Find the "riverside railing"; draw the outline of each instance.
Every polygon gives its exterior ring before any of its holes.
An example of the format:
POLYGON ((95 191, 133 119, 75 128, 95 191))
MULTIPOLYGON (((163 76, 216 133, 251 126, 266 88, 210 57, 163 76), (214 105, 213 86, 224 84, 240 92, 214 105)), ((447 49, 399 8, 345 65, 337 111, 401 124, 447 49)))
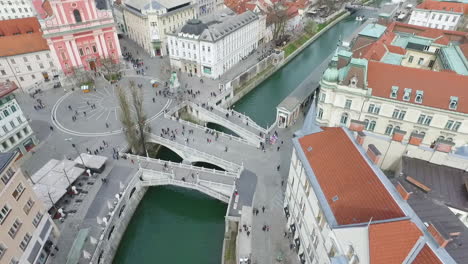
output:
POLYGON ((230 116, 237 117, 243 119, 240 121, 245 121, 245 123, 249 122, 249 126, 254 128, 265 134, 266 132, 267 134, 267 129, 264 128, 259 125, 247 115, 243 114, 232 109, 229 110, 216 105, 211 103, 208 104, 213 107, 216 110, 224 114, 229 114, 230 116))
POLYGON ((164 138, 153 134, 148 134, 150 135, 150 139, 158 143, 159 142, 178 149, 183 151, 188 154, 195 156, 201 157, 214 164, 223 166, 223 164, 226 168, 230 168, 232 171, 239 172, 243 170, 242 166, 225 160, 215 156, 206 153, 187 146, 164 138))

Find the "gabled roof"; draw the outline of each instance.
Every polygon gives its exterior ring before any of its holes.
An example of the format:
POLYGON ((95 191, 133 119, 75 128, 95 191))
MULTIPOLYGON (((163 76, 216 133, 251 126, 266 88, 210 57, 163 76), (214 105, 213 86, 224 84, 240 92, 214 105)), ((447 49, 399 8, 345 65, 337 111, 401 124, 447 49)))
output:
POLYGON ((416 244, 418 240, 423 234, 419 228, 414 223, 409 220, 402 220, 400 221, 372 224, 369 227, 370 263, 375 264, 402 264, 416 244))
POLYGON ((403 91, 406 87, 412 89, 412 93, 409 102, 414 104, 414 98, 416 94, 416 90, 420 90, 424 92, 423 101, 421 105, 458 112, 468 113, 468 76, 461 75, 451 72, 439 72, 427 70, 388 64, 369 60, 367 76, 368 88, 372 88, 372 95, 374 96, 392 99, 390 96, 392 90, 392 86, 399 86, 397 98, 392 100, 402 101, 403 91), (458 106, 456 110, 449 110, 450 96, 458 96, 458 106))
POLYGON ((413 261, 412 264, 442 264, 442 262, 436 255, 432 249, 426 244, 421 250, 413 261))
POLYGON ((376 23, 370 23, 372 24, 367 24, 364 29, 362 29, 359 33, 359 35, 364 36, 375 38, 380 38, 382 35, 386 30, 386 26, 381 25, 376 23))
POLYGON ((36 17, 28 17, 30 18, 25 18, 6 20, 0 20, 0 57, 4 57, 9 56, 34 52, 41 51, 49 49, 46 40, 42 37, 42 33, 40 29, 40 25, 36 17))
POLYGON ((422 3, 416 6, 417 9, 433 10, 449 12, 457 13, 468 14, 468 4, 459 3, 446 1, 435 1, 427 0, 422 3))
POLYGON ((361 153, 343 129, 338 127, 328 128, 324 127, 322 132, 307 135, 298 139, 301 148, 310 165, 310 166, 331 209, 336 220, 339 225, 362 223, 368 222, 372 219, 374 221, 403 217, 405 215, 397 203, 390 194, 380 179, 375 173, 366 159, 361 153))

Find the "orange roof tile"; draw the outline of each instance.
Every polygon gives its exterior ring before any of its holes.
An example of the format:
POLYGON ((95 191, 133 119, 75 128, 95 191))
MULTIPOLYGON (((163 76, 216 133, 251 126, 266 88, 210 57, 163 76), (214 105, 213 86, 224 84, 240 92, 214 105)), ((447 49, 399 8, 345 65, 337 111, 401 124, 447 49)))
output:
POLYGON ((468 4, 458 3, 453 2, 435 1, 427 0, 422 3, 416 6, 416 8, 421 9, 432 10, 447 11, 451 12, 468 14, 468 4))
POLYGON ((412 263, 413 264, 442 264, 442 261, 440 260, 439 259, 430 247, 426 244, 421 250, 416 257, 412 263))
POLYGON ((401 221, 390 222, 375 224, 371 224, 369 227, 369 245, 370 263, 375 264, 402 264, 418 240, 423 234, 419 228, 414 223, 409 220, 403 220, 401 221))
POLYGON ((1 82, 0 85, 0 98, 1 98, 9 94, 17 89, 18 89, 18 87, 15 82, 11 82, 11 81, 9 82, 1 82))
POLYGON ((395 218, 404 216, 403 212, 370 166, 343 129, 335 127, 333 128, 323 128, 324 131, 305 136, 299 139, 300 144, 304 153, 333 212, 337 222, 341 225, 367 222, 371 219, 376 220, 381 220, 395 218), (312 151, 306 150, 312 146, 312 151), (334 197, 339 199, 333 201, 334 197))
POLYGON ((412 88, 412 96, 409 102, 414 103, 414 98, 416 94, 416 90, 424 91, 423 100, 422 105, 441 109, 450 110, 449 107, 450 96, 456 96, 459 98, 457 112, 468 113, 468 91, 467 87, 468 81, 468 76, 461 75, 450 72, 439 72, 428 70, 407 67, 382 63, 374 61, 369 61, 367 74, 368 87, 372 89, 372 95, 378 97, 389 98, 392 86, 398 86, 399 88, 397 100, 402 101, 403 93, 404 88, 412 88), (393 74, 388 74, 390 72, 393 74))
POLYGON ((46 40, 42 37, 42 33, 40 30, 40 26, 36 17, 32 17, 30 18, 25 18, 0 21, 0 56, 9 56, 40 51, 49 49, 46 40))
POLYGON ((399 22, 392 22, 387 28, 387 32, 403 32, 417 35, 423 37, 434 39, 440 38, 445 36, 450 41, 457 41, 463 43, 468 42, 468 32, 456 31, 437 29, 407 24, 399 22))

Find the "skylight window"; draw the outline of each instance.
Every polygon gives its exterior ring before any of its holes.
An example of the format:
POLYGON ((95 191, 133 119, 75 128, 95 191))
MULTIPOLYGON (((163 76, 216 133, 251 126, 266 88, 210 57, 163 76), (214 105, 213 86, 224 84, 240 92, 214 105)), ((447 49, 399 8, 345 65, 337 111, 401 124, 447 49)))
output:
POLYGON ((456 110, 458 105, 458 97, 456 96, 451 96, 450 99, 449 109, 454 110, 456 110))
POLYGON ((403 100, 405 101, 409 101, 411 96, 412 89, 408 88, 405 88, 404 91, 403 100))
POLYGON ((398 91, 399 87, 397 86, 392 86, 392 90, 390 96, 390 98, 397 98, 398 91))
POLYGON ((423 99, 423 91, 419 90, 416 91, 415 102, 418 103, 422 103, 423 99))

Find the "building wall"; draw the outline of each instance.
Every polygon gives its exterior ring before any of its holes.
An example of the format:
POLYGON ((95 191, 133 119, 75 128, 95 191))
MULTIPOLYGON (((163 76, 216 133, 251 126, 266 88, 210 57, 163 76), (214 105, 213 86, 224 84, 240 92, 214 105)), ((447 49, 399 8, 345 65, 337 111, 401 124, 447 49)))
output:
POLYGON ((197 5, 196 11, 197 13, 197 17, 201 17, 215 13, 221 9, 225 3, 221 0, 198 0, 196 1, 197 5))
POLYGON ((55 0, 50 0, 51 5, 54 15, 42 21, 41 26, 50 49, 59 63, 64 74, 71 74, 74 67, 80 68, 82 67, 86 70, 92 70, 100 67, 100 59, 105 58, 111 58, 118 61, 121 56, 120 45, 118 41, 114 20, 111 11, 105 10, 98 10, 95 6, 95 0, 77 0, 66 2, 55 0), (83 48, 83 52, 79 51, 83 48), (89 54, 86 50, 89 49, 89 54))
POLYGON ((44 89, 53 86, 41 85, 51 81, 55 75, 60 75, 59 65, 55 59, 51 55, 49 50, 35 52, 6 57, 0 57, 0 82, 15 81, 22 90, 26 92, 31 92, 35 89, 39 88, 44 89))
POLYGON ((143 11, 143 14, 136 14, 135 11, 129 11, 127 6, 124 11, 129 38, 133 40, 152 56, 164 56, 168 55, 167 38, 165 34, 171 32, 184 25, 188 20, 196 17, 196 9, 194 5, 189 6, 169 12, 165 9, 148 11, 143 11))
POLYGON ((177 70, 179 69, 184 72, 190 72, 199 76, 206 76, 212 78, 218 78, 257 48, 260 34, 252 34, 252 32, 257 32, 260 24, 259 20, 257 19, 220 39, 215 42, 201 41, 203 40, 173 35, 168 36, 168 40, 171 62, 171 66, 177 70))
POLYGON ((424 52, 413 50, 407 49, 407 53, 401 63, 402 66, 424 69, 431 69, 431 67, 429 67, 436 63, 435 62, 436 58, 435 54, 431 52, 431 50, 426 51, 428 52, 424 52))
POLYGON ((449 30, 456 30, 463 14, 444 11, 430 10, 415 9, 412 13, 409 20, 409 24, 427 27, 434 28, 449 30))
POLYGON ((1 1, 0 2, 0 20, 6 20, 18 18, 32 17, 35 16, 35 12, 32 6, 32 4, 31 0, 3 0, 1 1))
POLYGON ((32 129, 22 111, 13 94, 1 98, 0 113, 0 152, 14 151, 19 150, 22 155, 26 153, 28 149, 37 144, 37 142, 32 129))
POLYGON ((327 222, 322 210, 319 205, 319 201, 307 177, 302 163, 298 158, 295 150, 293 150, 287 183, 285 198, 285 205, 288 209, 290 214, 288 218, 286 229, 291 233, 291 225, 294 224, 297 230, 294 235, 294 240, 299 238, 301 245, 298 252, 298 255, 302 253, 305 255, 306 263, 310 264, 315 263, 331 263, 330 258, 342 255, 342 251, 335 235, 327 222))
POLYGON ((0 254, 0 264, 10 264, 12 260, 27 264, 36 262, 44 252, 43 249, 44 245, 49 239, 55 242, 58 235, 58 231, 48 214, 40 199, 38 199, 33 190, 31 185, 15 163, 11 163, 0 176, 3 177, 7 175, 11 175, 10 172, 14 172, 13 177, 6 181, 4 177, 0 182, 0 207, 2 208, 6 205, 10 208, 9 212, 0 224, 0 246, 7 248, 2 257, 0 254), (15 234, 11 236, 9 232, 12 227, 16 219, 21 223, 15 234), (41 249, 35 253, 31 251, 37 242, 41 249), (14 192, 20 184, 24 187, 23 192, 14 192), (27 240, 26 235, 30 236, 29 243, 27 240))
MULTIPOLYGON (((434 108, 412 103, 371 96, 366 90, 327 83, 322 80, 321 92, 317 110, 318 115, 317 120, 321 125, 328 126, 349 126, 350 120, 353 119, 364 121, 369 119, 369 123, 375 120, 375 127, 371 132, 390 138, 393 134, 393 130, 397 127, 407 132, 404 140, 408 140, 411 133, 414 131, 426 133, 423 141, 423 145, 429 146, 436 140, 441 137, 445 139, 452 140, 457 147, 468 143, 468 114, 434 108), (459 128, 455 131, 452 124, 452 129, 445 128, 449 120, 456 122, 461 122, 459 128), (429 124, 417 123, 421 115, 430 116, 432 119, 429 124), (395 109, 407 112, 402 119, 393 117, 395 109), (377 114, 369 112, 369 105, 372 104, 380 106, 380 110, 377 114), (342 117, 344 113, 349 114, 345 124, 340 123, 342 117), (352 103, 350 109, 345 108, 346 100, 351 100, 352 103), (394 129, 389 129, 390 125, 394 129)), ((413 90, 412 93, 417 92, 413 90)))

